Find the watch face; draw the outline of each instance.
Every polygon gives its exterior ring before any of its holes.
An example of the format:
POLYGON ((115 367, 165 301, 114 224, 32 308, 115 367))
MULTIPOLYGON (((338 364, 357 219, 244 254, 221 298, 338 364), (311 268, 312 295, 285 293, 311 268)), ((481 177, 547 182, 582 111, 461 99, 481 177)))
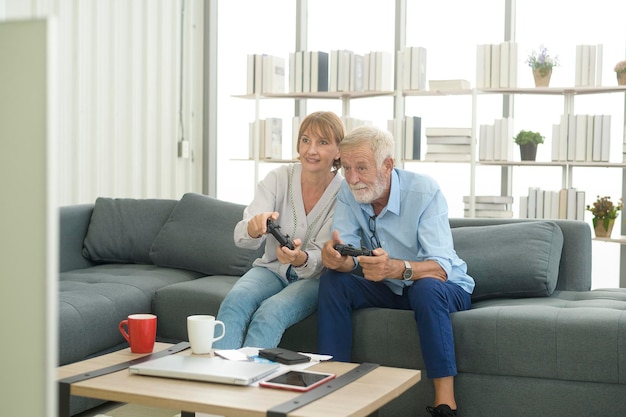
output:
POLYGON ((409 263, 405 261, 405 270, 403 273, 403 279, 406 280, 411 280, 411 279, 413 275, 413 271, 409 263))

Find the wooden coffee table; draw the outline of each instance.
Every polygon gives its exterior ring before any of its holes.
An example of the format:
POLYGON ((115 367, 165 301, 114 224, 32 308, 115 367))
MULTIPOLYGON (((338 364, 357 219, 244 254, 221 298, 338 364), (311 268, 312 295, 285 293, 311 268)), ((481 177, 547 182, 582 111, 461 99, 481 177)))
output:
MULTIPOLYGON (((124 403, 131 403, 163 408, 183 410, 182 417, 194 416, 196 412, 232 417, 264 417, 270 409, 292 400, 302 394, 289 391, 248 386, 238 386, 134 375, 125 368, 114 372, 73 383, 69 387, 69 394, 80 396, 124 403)), ((420 381, 420 370, 379 366, 350 383, 288 414, 289 417, 321 417, 366 416, 370 415, 420 381)), ((141 358, 145 355, 131 353, 128 348, 120 351, 57 368, 58 381, 77 375, 91 372, 141 358)), ((355 364, 329 361, 314 365, 309 369, 335 373, 340 377, 359 365, 355 364)), ((154 353, 171 348, 170 344, 156 343, 154 353)), ((191 354, 188 349, 176 354, 186 355, 191 354)))

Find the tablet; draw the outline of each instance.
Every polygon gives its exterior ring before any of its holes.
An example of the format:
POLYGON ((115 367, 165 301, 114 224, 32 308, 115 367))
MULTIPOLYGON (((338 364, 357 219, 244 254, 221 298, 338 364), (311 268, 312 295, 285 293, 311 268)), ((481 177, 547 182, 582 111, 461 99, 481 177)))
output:
POLYGON ((336 377, 336 374, 324 373, 305 370, 290 370, 285 373, 279 375, 267 380, 261 382, 258 384, 262 387, 284 389, 303 392, 308 391, 336 377))

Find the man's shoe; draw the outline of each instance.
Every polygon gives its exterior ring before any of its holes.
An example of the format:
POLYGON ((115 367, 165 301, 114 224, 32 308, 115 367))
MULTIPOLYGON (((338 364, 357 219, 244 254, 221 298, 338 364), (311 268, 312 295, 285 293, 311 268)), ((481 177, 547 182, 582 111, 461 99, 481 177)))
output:
POLYGON ((441 404, 436 407, 433 407, 427 406, 426 409, 431 415, 433 417, 454 417, 458 416, 456 410, 452 410, 447 404, 441 404))

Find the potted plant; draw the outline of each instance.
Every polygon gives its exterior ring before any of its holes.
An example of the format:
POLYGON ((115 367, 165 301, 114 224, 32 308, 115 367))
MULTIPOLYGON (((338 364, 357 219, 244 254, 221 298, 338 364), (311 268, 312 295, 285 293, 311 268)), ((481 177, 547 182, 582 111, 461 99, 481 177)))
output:
POLYGON ((617 77, 618 85, 626 85, 626 60, 624 60, 617 63, 614 69, 615 72, 617 77))
POLYGON ((549 55, 548 50, 544 45, 541 45, 538 50, 532 50, 532 51, 527 58, 526 63, 532 68, 536 86, 548 86, 550 79, 553 67, 559 64, 558 56, 553 57, 549 55))
POLYGON ((515 143, 519 145, 520 149, 520 155, 522 161, 534 161, 536 157, 537 145, 544 143, 544 137, 539 132, 535 132, 531 131, 522 130, 513 138, 515 143))
POLYGON ((615 220, 622 209, 623 203, 621 197, 616 206, 611 200, 611 197, 607 196, 602 197, 598 196, 596 200, 593 204, 593 206, 587 205, 586 210, 590 211, 593 215, 592 220, 596 237, 610 237, 615 220))

